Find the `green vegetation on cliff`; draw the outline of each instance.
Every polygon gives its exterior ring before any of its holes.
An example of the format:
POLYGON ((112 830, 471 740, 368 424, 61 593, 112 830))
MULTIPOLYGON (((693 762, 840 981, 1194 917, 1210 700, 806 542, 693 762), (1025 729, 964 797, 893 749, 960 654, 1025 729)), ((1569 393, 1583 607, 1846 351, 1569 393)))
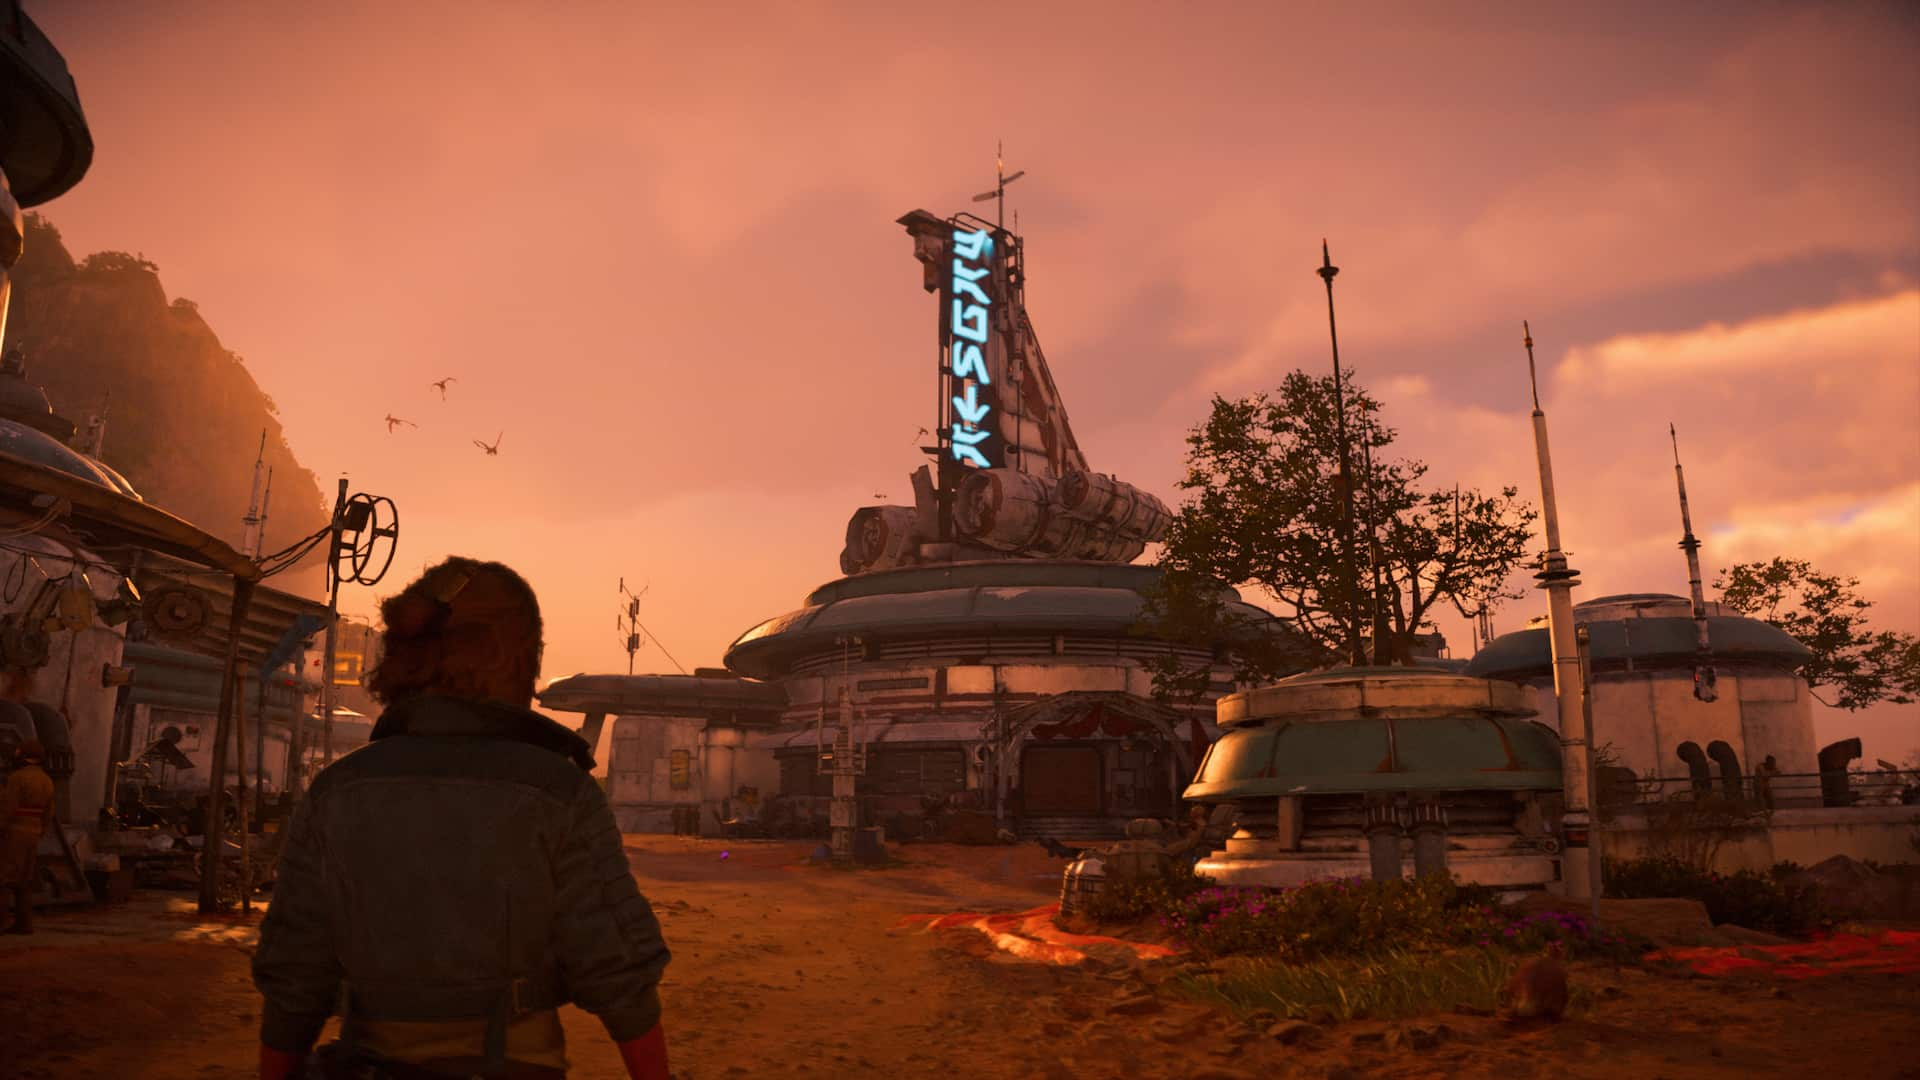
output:
MULTIPOLYGON (((153 263, 122 252, 100 252, 75 263, 52 225, 36 213, 26 215, 25 253, 13 272, 14 292, 6 336, 24 347, 30 381, 42 385, 55 411, 86 431, 88 419, 108 407, 102 459, 125 475, 146 500, 237 546, 241 543, 255 457, 265 430, 265 460, 274 470, 266 548, 274 550, 325 525, 328 510, 313 473, 300 465, 286 442, 273 400, 259 387, 239 356, 223 347, 192 301, 180 297, 169 303, 153 263)), ((318 561, 311 559, 272 582, 277 587, 314 596, 323 588, 318 561)))

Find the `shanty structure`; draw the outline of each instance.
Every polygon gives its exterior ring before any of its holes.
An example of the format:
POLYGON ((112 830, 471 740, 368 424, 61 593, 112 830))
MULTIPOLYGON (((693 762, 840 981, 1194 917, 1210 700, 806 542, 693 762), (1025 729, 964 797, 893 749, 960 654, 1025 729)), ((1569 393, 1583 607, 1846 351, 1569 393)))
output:
MULTIPOLYGON (((125 680, 123 627, 137 609, 138 597, 124 585, 144 553, 171 556, 231 581, 232 602, 222 663, 216 750, 230 739, 238 692, 240 635, 260 569, 218 538, 144 501, 116 472, 72 447, 73 425, 51 414, 43 394, 29 384, 18 351, 9 351, 0 392, 0 579, 12 593, 0 622, 0 665, 8 707, 0 724, 13 738, 35 736, 48 745, 62 823, 57 837, 69 867, 81 863, 69 831, 102 803, 107 763, 75 753, 73 733, 112 731, 117 686, 125 680)), ((92 140, 63 58, 15 0, 0 0, 0 346, 11 296, 10 271, 23 252, 23 209, 54 199, 78 183, 92 159, 92 140)), ((217 753, 209 784, 214 804, 208 845, 220 851, 225 757, 217 753)), ((208 859, 202 885, 201 907, 215 907, 219 860, 208 859)))
POLYGON ((609 796, 623 832, 671 832, 690 816, 709 834, 734 814, 734 801, 773 794, 780 782, 772 756, 747 747, 750 737, 774 728, 786 707, 786 693, 779 684, 739 678, 724 669, 699 669, 692 675, 577 675, 551 683, 539 696, 544 708, 587 714, 581 734, 598 750, 607 717, 615 717, 606 761, 609 796))
MULTIPOLYGON (((233 582, 176 559, 149 555, 133 575, 144 601, 138 640, 127 643, 124 657, 132 678, 120 693, 115 761, 133 761, 141 749, 178 733, 177 749, 193 761, 197 772, 168 774, 173 787, 205 787, 210 776, 226 646, 225 629, 233 625, 233 582)), ((317 684, 302 674, 312 638, 324 627, 325 604, 264 586, 257 588, 241 625, 236 656, 243 671, 237 701, 247 720, 247 746, 231 743, 226 767, 253 775, 267 794, 284 791, 296 725, 311 743, 318 725, 306 720, 317 684)))

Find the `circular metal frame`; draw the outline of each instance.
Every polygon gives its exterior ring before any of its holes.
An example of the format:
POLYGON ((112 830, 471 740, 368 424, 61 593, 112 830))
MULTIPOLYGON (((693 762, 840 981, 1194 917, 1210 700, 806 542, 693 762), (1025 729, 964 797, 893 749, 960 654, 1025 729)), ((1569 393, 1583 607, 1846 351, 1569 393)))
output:
POLYGON ((387 497, 357 493, 348 500, 348 506, 365 505, 367 515, 362 528, 342 535, 341 553, 348 561, 352 571, 347 577, 359 584, 371 586, 382 580, 390 568, 397 548, 399 518, 396 505, 387 497), (378 560, 378 569, 369 573, 369 568, 376 563, 376 551, 384 539, 385 543, 384 557, 378 560))

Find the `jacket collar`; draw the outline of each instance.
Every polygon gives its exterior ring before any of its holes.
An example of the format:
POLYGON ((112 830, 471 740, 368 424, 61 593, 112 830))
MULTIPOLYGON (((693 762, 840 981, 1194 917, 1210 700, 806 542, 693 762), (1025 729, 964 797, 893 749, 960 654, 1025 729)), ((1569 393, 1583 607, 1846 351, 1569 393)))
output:
POLYGON ((499 702, 466 700, 434 695, 421 695, 396 702, 385 710, 370 733, 370 741, 400 735, 431 737, 475 737, 504 739, 532 744, 567 757, 589 772, 595 765, 592 749, 579 734, 532 710, 499 702))

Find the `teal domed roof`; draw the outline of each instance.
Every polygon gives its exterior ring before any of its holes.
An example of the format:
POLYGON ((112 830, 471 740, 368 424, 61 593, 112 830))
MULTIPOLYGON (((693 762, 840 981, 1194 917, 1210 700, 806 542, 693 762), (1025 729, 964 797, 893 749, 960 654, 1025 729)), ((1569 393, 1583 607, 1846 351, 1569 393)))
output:
POLYGON ((1228 730, 1211 748, 1185 798, 1205 801, 1339 793, 1495 790, 1557 790, 1562 786, 1559 739, 1553 730, 1532 720, 1531 692, 1516 685, 1426 669, 1400 668, 1342 668, 1296 676, 1267 687, 1228 696, 1217 704, 1220 725, 1228 730))
MULTIPOLYGON (((1072 633, 1122 637, 1132 633, 1142 615, 1146 590, 1161 574, 1155 566, 1080 561, 1019 559, 948 564, 873 572, 838 580, 813 591, 803 608, 766 621, 743 634, 727 649, 725 667, 756 679, 780 678, 799 657, 831 649, 837 639, 852 636, 882 640, 1007 634, 1072 633)), ((1227 609, 1248 632, 1279 632, 1273 615, 1239 600, 1237 593, 1228 597, 1227 609)))

